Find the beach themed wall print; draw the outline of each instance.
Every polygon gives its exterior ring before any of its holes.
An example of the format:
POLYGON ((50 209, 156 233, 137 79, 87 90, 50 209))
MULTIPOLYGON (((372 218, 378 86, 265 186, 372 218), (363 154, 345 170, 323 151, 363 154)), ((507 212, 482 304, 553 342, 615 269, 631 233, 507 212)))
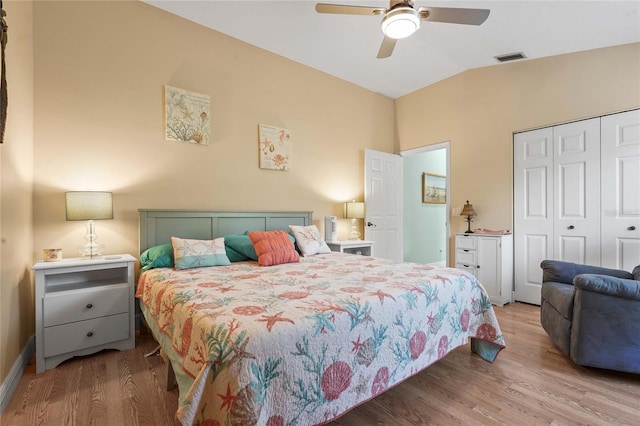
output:
POLYGON ((291 135, 289 130, 277 127, 267 125, 259 124, 259 167, 265 169, 289 171, 291 167, 291 135))
POLYGON ((210 141, 211 126, 210 105, 210 99, 208 95, 201 94, 165 85, 165 136, 167 140, 187 142, 195 144, 208 145, 210 141))
POLYGON ((423 173, 422 192, 422 203, 439 204, 446 204, 446 176, 442 175, 427 173, 423 173))

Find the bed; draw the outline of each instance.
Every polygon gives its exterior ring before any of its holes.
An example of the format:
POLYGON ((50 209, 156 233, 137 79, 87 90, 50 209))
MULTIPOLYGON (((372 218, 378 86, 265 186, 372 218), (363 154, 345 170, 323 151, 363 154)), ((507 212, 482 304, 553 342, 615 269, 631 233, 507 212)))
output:
MULTIPOLYGON (((181 270, 160 267, 141 272, 136 293, 145 321, 167 356, 175 374, 179 390, 178 421, 184 425, 307 425, 327 423, 426 368, 457 347, 470 343, 471 350, 491 363, 505 345, 493 308, 485 291, 474 277, 460 270, 409 263, 399 263, 371 257, 332 252, 299 258, 299 262, 260 266, 254 260, 234 262, 226 266, 200 267, 181 270)), ((289 230, 289 225, 307 227, 312 224, 311 212, 217 212, 162 210, 140 210, 140 252, 170 242, 172 236, 203 240, 255 231, 289 230)))

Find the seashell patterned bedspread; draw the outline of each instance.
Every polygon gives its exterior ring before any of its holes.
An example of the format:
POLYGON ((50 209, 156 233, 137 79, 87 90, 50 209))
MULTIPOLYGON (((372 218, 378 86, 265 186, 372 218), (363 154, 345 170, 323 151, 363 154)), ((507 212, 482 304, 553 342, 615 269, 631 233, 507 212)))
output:
POLYGON ((492 362, 505 344, 492 306, 481 284, 472 276, 460 270, 409 263, 395 263, 387 260, 341 253, 332 253, 303 258, 300 262, 259 268, 256 262, 241 262, 226 266, 177 271, 166 268, 151 270, 141 274, 136 294, 150 328, 169 356, 180 380, 180 397, 177 418, 184 425, 309 425, 326 423, 420 371, 471 339, 471 350, 492 362))

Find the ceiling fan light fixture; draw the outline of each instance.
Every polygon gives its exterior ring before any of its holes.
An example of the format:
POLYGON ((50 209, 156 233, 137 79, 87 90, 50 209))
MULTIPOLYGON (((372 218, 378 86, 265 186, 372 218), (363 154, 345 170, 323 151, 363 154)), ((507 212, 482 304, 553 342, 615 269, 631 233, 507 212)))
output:
POLYGON ((421 20, 419 12, 409 7, 399 7, 388 12, 384 17, 381 23, 382 32, 388 37, 395 39, 401 39, 409 36, 419 29, 421 20))

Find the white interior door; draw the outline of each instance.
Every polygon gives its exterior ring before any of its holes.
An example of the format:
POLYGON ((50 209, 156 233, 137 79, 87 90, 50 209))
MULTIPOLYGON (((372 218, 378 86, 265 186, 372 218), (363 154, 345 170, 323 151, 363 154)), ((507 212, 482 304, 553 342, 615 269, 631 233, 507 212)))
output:
POLYGON ((553 132, 552 127, 514 134, 514 258, 515 300, 539 305, 542 279, 541 260, 553 258, 553 132))
POLYGON ((365 201, 366 207, 365 230, 365 239, 375 242, 372 252, 374 256, 399 261, 403 260, 402 245, 402 158, 398 155, 366 149, 365 154, 365 201))
POLYGON ((600 248, 600 118, 595 118, 553 127, 554 146, 554 259, 582 264, 601 265, 600 248))
POLYGON ((603 117, 601 123, 601 155, 602 199, 601 214, 602 266, 631 271, 635 266, 640 264, 640 110, 626 112, 603 117))

